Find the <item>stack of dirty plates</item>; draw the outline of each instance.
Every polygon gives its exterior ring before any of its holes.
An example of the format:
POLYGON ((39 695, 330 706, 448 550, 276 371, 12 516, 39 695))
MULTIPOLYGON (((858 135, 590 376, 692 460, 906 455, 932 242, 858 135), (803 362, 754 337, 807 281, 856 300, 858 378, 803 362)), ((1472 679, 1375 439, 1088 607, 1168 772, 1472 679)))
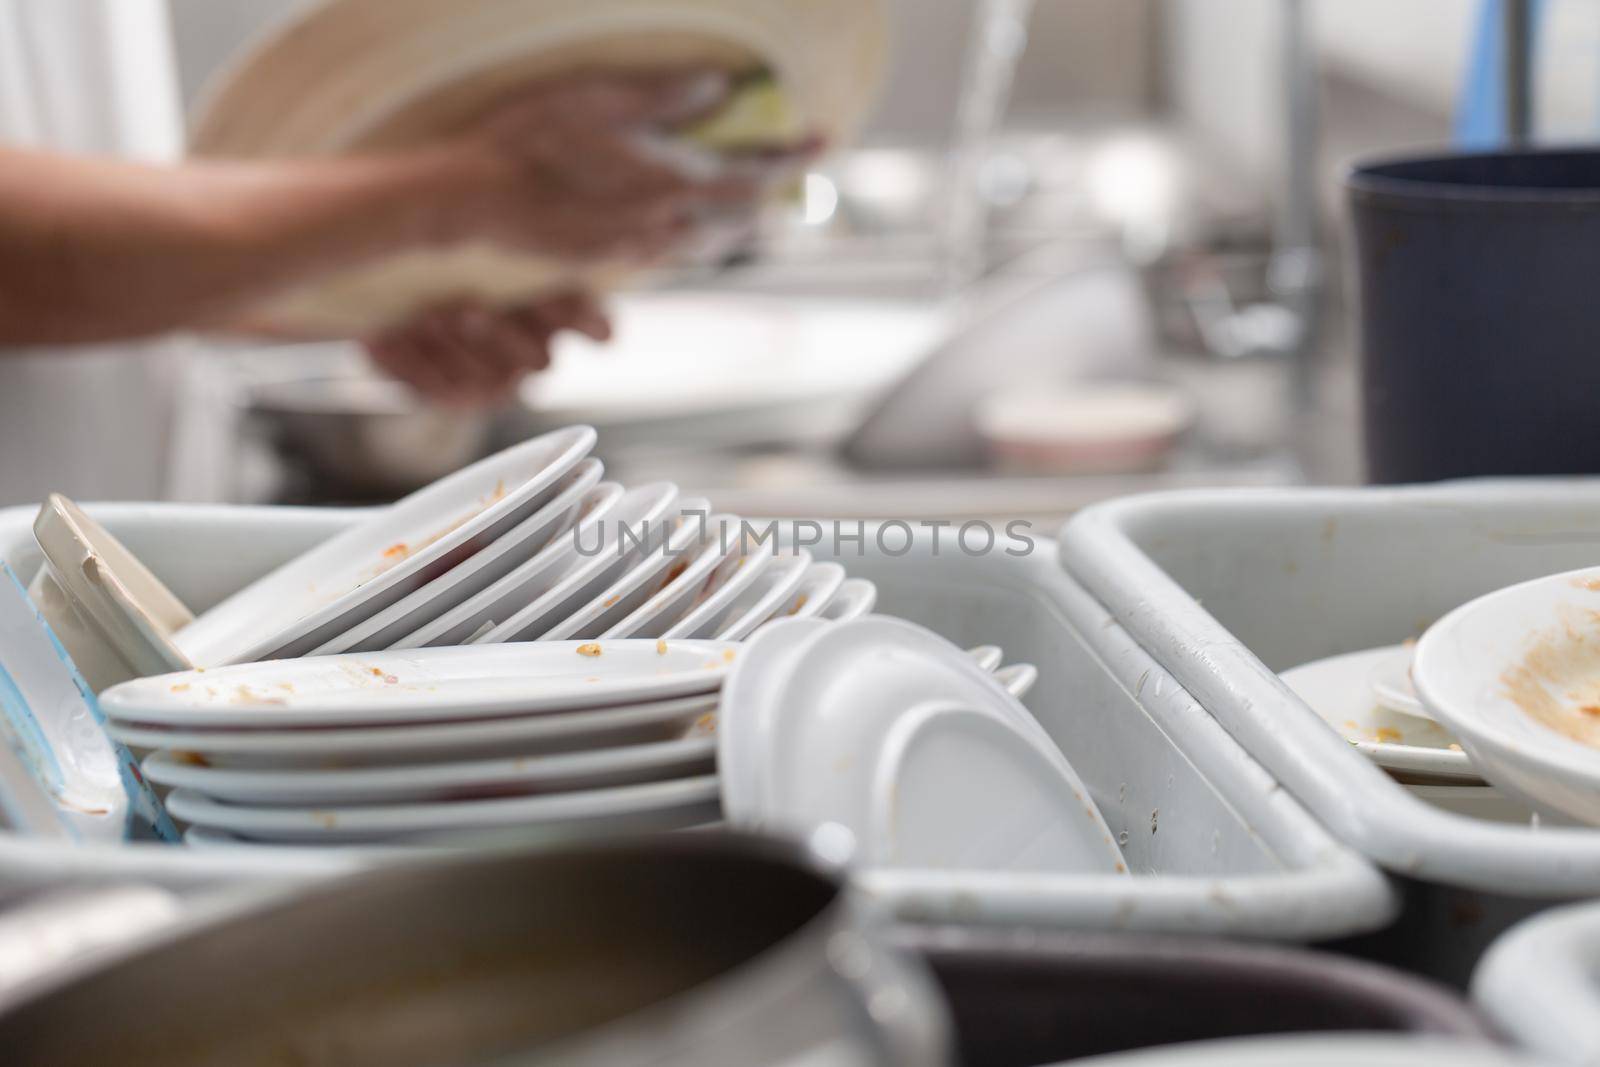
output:
POLYGON ((603 464, 588 455, 596 440, 591 427, 565 428, 515 446, 426 487, 267 575, 168 635, 187 665, 211 667, 283 658, 505 642, 638 638, 742 640, 776 616, 854 618, 873 609, 877 589, 770 537, 733 515, 714 514, 707 501, 684 497, 665 481, 628 489, 602 479, 603 464))
POLYGON ((554 837, 686 827, 719 819, 713 726, 719 690, 739 650, 734 643, 656 639, 590 642, 562 641, 316 657, 176 673, 124 683, 106 692, 100 702, 119 741, 153 751, 142 764, 149 780, 169 789, 167 810, 191 829, 194 843, 225 837, 272 843, 385 843, 512 826, 554 837))

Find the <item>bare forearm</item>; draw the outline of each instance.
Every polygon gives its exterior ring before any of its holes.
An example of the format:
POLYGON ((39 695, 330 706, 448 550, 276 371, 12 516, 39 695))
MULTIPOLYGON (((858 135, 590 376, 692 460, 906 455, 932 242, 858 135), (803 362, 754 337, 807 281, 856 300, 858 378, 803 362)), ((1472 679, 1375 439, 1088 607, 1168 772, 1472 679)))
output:
POLYGON ((279 291, 322 274, 397 250, 446 239, 449 223, 442 216, 454 178, 451 161, 443 154, 363 160, 260 164, 199 164, 165 168, 0 149, 0 345, 90 342, 221 323, 279 291))

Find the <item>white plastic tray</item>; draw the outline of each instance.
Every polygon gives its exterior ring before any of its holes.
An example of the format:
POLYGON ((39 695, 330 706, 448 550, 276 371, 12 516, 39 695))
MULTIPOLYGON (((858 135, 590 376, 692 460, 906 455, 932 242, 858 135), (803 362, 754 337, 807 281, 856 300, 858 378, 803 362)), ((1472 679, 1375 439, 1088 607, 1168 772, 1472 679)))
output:
POLYGON ((1600 559, 1600 480, 1543 480, 1530 482, 1476 481, 1421 488, 1194 492, 1131 497, 1089 509, 1067 524, 1060 544, 1064 565, 1252 753, 1337 834, 1384 867, 1419 879, 1514 896, 1556 899, 1600 892, 1600 829, 1518 825, 1469 818, 1423 803, 1355 751, 1276 678, 1275 671, 1336 653, 1402 641, 1449 610, 1485 592, 1535 576, 1585 565, 1600 559))
POLYGON ((1600 1062, 1600 905, 1589 904, 1553 910, 1520 924, 1495 942, 1472 977, 1472 997, 1488 1019, 1513 1041, 1560 1064, 1593 1065, 1600 1062))
MULTIPOLYGON (((1082 775, 1114 832, 1124 834, 1123 851, 1134 877, 902 872, 863 875, 863 886, 906 919, 950 922, 1030 923, 1065 927, 1200 932, 1299 940, 1344 936, 1383 925, 1398 907, 1392 886, 1373 866, 1336 842, 1077 586, 1060 571, 1053 542, 1041 539, 1031 557, 963 555, 948 529, 938 557, 928 536, 897 558, 873 551, 839 557, 852 573, 878 582, 881 610, 927 624, 963 646, 990 643, 1004 646, 1008 661, 1032 661, 1042 673, 1027 702, 1082 775)), ((262 572, 344 527, 360 513, 351 511, 108 504, 90 511, 198 611, 262 572)), ((133 846, 71 850, 0 836, 0 886, 131 878, 178 886, 239 879, 297 879, 372 861, 332 851, 285 850, 268 855, 133 846)), ((33 509, 0 510, 0 555, 26 575, 36 563, 29 527, 33 509)))

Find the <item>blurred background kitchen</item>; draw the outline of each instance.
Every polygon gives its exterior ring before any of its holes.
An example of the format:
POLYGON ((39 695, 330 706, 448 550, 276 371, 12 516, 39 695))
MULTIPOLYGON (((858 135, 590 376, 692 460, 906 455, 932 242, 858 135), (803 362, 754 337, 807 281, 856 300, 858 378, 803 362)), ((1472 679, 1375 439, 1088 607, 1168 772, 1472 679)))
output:
MULTIPOLYGON (((628 483, 664 476, 734 512, 758 515, 953 517, 1002 514, 1049 521, 1096 499, 1159 487, 1360 481, 1359 410, 1340 180, 1353 158, 1411 146, 1492 145, 1508 134, 1501 90, 1509 12, 1492 0, 897 0, 892 74, 864 140, 816 166, 799 197, 772 210, 759 243, 717 267, 662 276, 647 290, 615 297, 615 342, 563 341, 554 370, 528 381, 514 409, 473 415, 426 410, 400 387, 368 375, 355 345, 279 346, 194 338, 172 339, 138 362, 89 355, 72 367, 73 410, 30 412, 35 421, 70 422, 80 484, 31 486, 14 451, 3 503, 30 501, 55 488, 80 498, 336 503, 390 499, 513 439, 575 420, 597 425, 607 468, 628 483)), ((293 5, 289 0, 0 1, 0 98, 21 109, 4 123, 61 147, 162 159, 181 155, 183 118, 218 65, 293 5)), ((1531 135, 1546 143, 1591 137, 1600 100, 1600 5, 1586 0, 1508 1, 1530 18, 1531 135)))

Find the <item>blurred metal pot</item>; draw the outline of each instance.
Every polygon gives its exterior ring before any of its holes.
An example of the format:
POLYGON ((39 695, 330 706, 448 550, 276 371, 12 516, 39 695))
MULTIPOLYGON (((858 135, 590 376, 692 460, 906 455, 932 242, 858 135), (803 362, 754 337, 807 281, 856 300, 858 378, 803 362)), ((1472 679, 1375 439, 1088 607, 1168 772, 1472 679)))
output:
POLYGON ((400 383, 379 378, 328 374, 254 383, 245 392, 246 415, 263 431, 280 457, 310 484, 314 497, 355 500, 394 499, 430 483, 481 457, 488 448, 493 419, 488 413, 451 410, 428 405, 400 383))
POLYGON ((942 1003, 918 964, 890 954, 839 881, 787 844, 722 833, 700 833, 562 850, 424 863, 322 884, 304 896, 175 926, 108 965, 90 959, 32 984, 0 1014, 0 1041, 9 1067, 160 1063, 168 1067, 283 1064, 393 1067, 517 1063, 695 1065, 939 1065, 947 1062, 948 1028, 942 1003))

